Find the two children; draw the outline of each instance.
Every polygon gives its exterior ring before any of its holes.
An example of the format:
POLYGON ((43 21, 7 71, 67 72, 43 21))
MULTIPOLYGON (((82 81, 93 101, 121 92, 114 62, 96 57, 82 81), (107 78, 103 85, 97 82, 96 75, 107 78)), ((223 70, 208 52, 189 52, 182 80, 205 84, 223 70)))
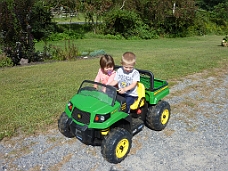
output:
POLYGON ((110 63, 105 63, 109 61, 108 60, 104 60, 103 57, 100 60, 100 64, 101 68, 99 69, 98 74, 96 77, 95 81, 99 82, 98 80, 99 71, 101 71, 106 75, 105 78, 108 78, 106 82, 102 82, 103 84, 107 84, 113 86, 118 86, 118 92, 121 96, 125 97, 126 101, 127 112, 129 113, 130 111, 130 107, 138 97, 137 90, 137 84, 140 80, 140 75, 138 71, 134 68, 136 60, 136 57, 134 53, 130 52, 125 52, 122 57, 121 59, 121 63, 122 67, 117 70, 115 73, 114 68, 114 61, 111 56, 109 56, 109 60, 113 62, 110 63), (108 73, 112 73, 109 77, 108 73), (103 62, 101 66, 101 61, 105 61, 103 62))

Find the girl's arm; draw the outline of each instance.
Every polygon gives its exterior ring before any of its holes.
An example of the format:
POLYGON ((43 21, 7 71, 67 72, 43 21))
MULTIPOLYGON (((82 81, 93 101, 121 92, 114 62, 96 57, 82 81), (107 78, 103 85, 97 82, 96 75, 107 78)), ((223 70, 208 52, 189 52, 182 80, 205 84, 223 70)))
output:
POLYGON ((116 86, 118 82, 119 81, 114 80, 112 82, 107 85, 116 86))
POLYGON ((94 81, 96 82, 100 82, 101 78, 101 69, 99 69, 94 81))
POLYGON ((108 85, 113 81, 116 74, 115 71, 108 79, 107 85, 108 85))

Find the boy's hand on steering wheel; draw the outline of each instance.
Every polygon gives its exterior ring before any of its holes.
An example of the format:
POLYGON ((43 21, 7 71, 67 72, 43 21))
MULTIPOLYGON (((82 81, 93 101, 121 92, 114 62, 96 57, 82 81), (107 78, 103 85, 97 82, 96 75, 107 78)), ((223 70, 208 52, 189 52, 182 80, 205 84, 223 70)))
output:
POLYGON ((117 91, 121 94, 127 93, 126 92, 124 88, 122 88, 117 91))

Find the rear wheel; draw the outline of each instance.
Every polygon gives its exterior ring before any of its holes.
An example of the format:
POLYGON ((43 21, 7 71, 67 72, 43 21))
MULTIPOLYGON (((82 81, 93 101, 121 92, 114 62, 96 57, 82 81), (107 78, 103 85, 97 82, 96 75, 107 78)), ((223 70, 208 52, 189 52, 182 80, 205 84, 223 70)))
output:
POLYGON ((141 119, 145 122, 146 117, 148 112, 148 104, 146 101, 144 105, 141 109, 142 113, 141 114, 141 119))
POLYGON ((159 131, 163 130, 166 126, 170 118, 170 116, 171 112, 169 103, 165 101, 160 101, 157 105, 154 106, 150 106, 148 109, 148 111, 146 119, 146 123, 148 127, 154 130, 159 131))
POLYGON ((60 117, 58 121, 58 128, 61 133, 65 136, 69 138, 75 137, 74 136, 74 135, 70 130, 70 126, 69 128, 68 121, 69 119, 65 112, 63 112, 60 117))
POLYGON ((126 130, 123 128, 117 128, 110 131, 110 132, 105 138, 102 142, 101 148, 101 152, 103 156, 108 162, 113 163, 119 163, 126 158, 128 153, 129 153, 132 143, 132 137, 130 133, 126 130))

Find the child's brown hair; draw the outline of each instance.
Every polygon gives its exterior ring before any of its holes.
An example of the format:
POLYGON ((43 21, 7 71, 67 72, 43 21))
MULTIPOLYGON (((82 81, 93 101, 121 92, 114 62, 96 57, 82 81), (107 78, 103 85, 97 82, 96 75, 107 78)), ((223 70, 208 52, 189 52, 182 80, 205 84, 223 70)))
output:
POLYGON ((103 70, 105 67, 113 67, 114 69, 115 65, 114 61, 111 55, 108 55, 106 54, 104 55, 100 58, 100 66, 103 70))

